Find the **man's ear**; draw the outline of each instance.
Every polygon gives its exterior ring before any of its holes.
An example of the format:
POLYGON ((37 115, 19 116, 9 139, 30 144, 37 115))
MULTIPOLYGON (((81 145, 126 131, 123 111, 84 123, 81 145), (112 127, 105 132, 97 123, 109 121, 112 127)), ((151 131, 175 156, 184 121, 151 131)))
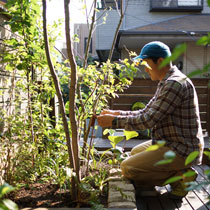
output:
POLYGON ((165 58, 160 57, 157 61, 158 64, 160 65, 164 59, 165 58))
POLYGON ((158 68, 162 62, 163 62, 164 58, 161 57, 157 60, 158 68))

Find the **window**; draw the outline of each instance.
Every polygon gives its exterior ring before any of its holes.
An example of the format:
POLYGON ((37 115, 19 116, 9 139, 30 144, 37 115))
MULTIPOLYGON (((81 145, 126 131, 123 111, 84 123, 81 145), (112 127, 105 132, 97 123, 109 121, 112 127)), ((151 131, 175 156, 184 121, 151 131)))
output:
MULTIPOLYGON (((84 53, 85 53, 88 41, 88 37, 85 37, 84 40, 84 53)), ((92 53, 92 38, 91 38, 89 50, 89 53, 92 53)))
POLYGON ((118 0, 98 0, 97 4, 97 8, 100 9, 104 9, 109 8, 116 9, 116 8, 120 9, 120 2, 122 1, 118 0))
POLYGON ((186 11, 201 11, 203 8, 203 0, 150 0, 150 11, 181 11, 179 12, 186 11))
POLYGON ((189 1, 185 0, 178 0, 178 6, 200 6, 202 1, 200 0, 187 0, 189 1))

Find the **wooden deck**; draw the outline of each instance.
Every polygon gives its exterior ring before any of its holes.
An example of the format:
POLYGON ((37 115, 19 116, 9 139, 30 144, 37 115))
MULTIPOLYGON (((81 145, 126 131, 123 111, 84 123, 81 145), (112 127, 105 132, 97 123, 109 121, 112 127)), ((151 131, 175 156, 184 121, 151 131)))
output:
MULTIPOLYGON (((128 141, 124 140, 118 143, 117 146, 122 147, 123 147, 125 151, 129 151, 135 146, 149 140, 150 139, 131 139, 128 141)), ((104 151, 112 147, 108 139, 102 138, 93 138, 93 142, 92 143, 96 146, 94 146, 97 150, 102 151, 104 151)), ((204 138, 205 148, 210 148, 210 144, 209 137, 207 136, 204 138)), ((90 138, 88 142, 89 144, 90 140, 90 138)), ((81 144, 79 145, 82 145, 82 141, 81 144)))
MULTIPOLYGON (((194 190, 190 192, 189 192, 187 196, 181 200, 173 200, 169 198, 167 193, 170 187, 169 185, 165 187, 159 187, 158 190, 160 192, 158 196, 154 197, 141 197, 137 195, 136 201, 137 203, 137 209, 140 210, 209 210, 210 208, 209 199, 208 201, 208 196, 210 196, 210 182, 209 184, 203 187, 199 190, 194 190)), ((196 170, 200 173, 196 181, 199 183, 199 182, 206 181, 208 180, 206 176, 204 174, 204 170, 210 169, 208 166, 204 165, 200 166, 195 166, 196 170)))
MULTIPOLYGON (((208 204, 208 196, 210 200, 210 179, 209 184, 199 190, 190 191, 187 196, 180 201, 176 200, 169 199, 167 192, 170 190, 170 186, 168 185, 164 187, 158 187, 159 195, 155 197, 139 197, 138 194, 136 198, 137 206, 137 210, 210 210, 210 204, 208 204)), ((196 181, 198 182, 208 181, 208 179, 204 173, 205 170, 210 169, 210 161, 205 155, 204 157, 205 161, 203 163, 208 165, 195 166, 195 168, 199 174, 196 181)), ((112 147, 111 146, 108 139, 96 138, 93 141, 96 149, 100 151, 104 151, 112 147)), ((125 151, 130 151, 134 146, 139 144, 147 140, 132 139, 128 141, 123 141, 118 144, 118 146, 123 147, 125 151)), ((210 145, 209 144, 209 137, 205 137, 205 149, 209 149, 210 145)))

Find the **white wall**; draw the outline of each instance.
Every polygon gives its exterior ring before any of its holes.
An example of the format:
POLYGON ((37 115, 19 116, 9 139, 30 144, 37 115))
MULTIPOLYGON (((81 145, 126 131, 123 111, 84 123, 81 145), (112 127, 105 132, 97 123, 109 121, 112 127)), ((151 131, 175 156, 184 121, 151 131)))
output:
POLYGON ((188 74, 193 71, 197 69, 202 69, 204 66, 206 61, 205 60, 204 54, 205 50, 205 48, 206 47, 197 45, 193 42, 187 42, 187 49, 185 58, 184 63, 185 63, 184 68, 184 73, 187 74, 188 74))
MULTIPOLYGON (((110 49, 111 47, 115 32, 116 29, 119 21, 120 16, 119 15, 116 11, 112 10, 112 11, 107 12, 108 16, 106 20, 106 23, 103 24, 103 19, 102 17, 98 23, 97 22, 96 35, 96 49, 110 49)), ((98 15, 100 16, 100 12, 98 15)), ((103 17, 105 17, 104 15, 103 17)))

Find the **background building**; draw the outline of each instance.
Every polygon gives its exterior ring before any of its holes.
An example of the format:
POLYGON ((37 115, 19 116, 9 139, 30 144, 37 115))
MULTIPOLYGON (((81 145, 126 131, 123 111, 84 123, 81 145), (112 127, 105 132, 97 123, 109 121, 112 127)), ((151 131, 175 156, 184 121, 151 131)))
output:
MULTIPOLYGON (((75 56, 82 57, 83 59, 86 48, 88 39, 89 31, 87 24, 83 24, 85 23, 81 24, 74 24, 74 34, 78 34, 77 35, 79 39, 79 42, 74 42, 74 46, 75 56)), ((89 51, 89 53, 91 56, 95 56, 97 55, 96 50, 96 34, 94 31, 91 40, 89 51)))
MULTIPOLYGON (((85 23, 77 23, 75 24, 74 25, 74 39, 73 46, 74 54, 76 58, 82 61, 83 60, 85 56, 85 52, 87 44, 89 33, 89 29, 87 24, 85 23)), ((92 36, 89 51, 89 56, 93 58, 91 59, 97 60, 98 57, 96 51, 96 35, 95 31, 94 31, 92 36)), ((67 57, 66 44, 65 42, 62 49, 62 53, 67 57)))
MULTIPOLYGON (((187 74, 196 69, 203 68, 206 64, 210 62, 210 46, 200 46, 196 44, 196 41, 204 35, 207 35, 210 31, 209 18, 210 20, 210 8, 207 3, 207 0, 123 0, 123 10, 125 10, 125 14, 118 37, 115 49, 116 53, 113 59, 116 59, 128 57, 128 50, 135 51, 138 55, 143 45, 151 41, 161 41, 169 45, 172 51, 178 44, 187 43, 187 50, 184 56, 180 57, 176 62, 184 73, 187 74)), ((116 5, 114 0, 100 0, 98 4, 99 13, 97 13, 97 18, 102 17, 107 13, 106 24, 101 24, 104 18, 100 18, 97 24, 99 25, 96 29, 96 49, 99 55, 105 55, 98 57, 105 60, 109 50, 110 50, 115 31, 120 17, 118 11, 122 5, 120 5, 120 0, 116 5), (105 9, 111 6, 113 9, 104 13, 105 9)), ((202 76, 209 76, 208 74, 202 76)))

